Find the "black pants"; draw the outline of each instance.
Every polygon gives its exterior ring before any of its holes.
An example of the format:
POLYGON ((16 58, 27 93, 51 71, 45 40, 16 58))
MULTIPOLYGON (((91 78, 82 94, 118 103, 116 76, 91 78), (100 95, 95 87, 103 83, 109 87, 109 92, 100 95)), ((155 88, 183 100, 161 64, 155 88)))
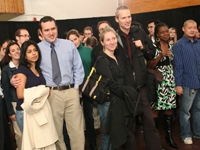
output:
POLYGON ((140 89, 141 95, 141 106, 143 113, 141 116, 142 121, 143 125, 144 134, 144 138, 147 150, 161 150, 161 145, 159 133, 155 126, 155 124, 153 118, 151 106, 150 102, 148 101, 147 92, 146 86, 145 86, 140 89))
POLYGON ((93 101, 84 95, 83 94, 81 99, 83 102, 83 108, 85 120, 86 128, 86 136, 88 140, 89 144, 94 144, 92 145, 96 144, 96 133, 94 127, 93 109, 93 101))
POLYGON ((10 134, 9 126, 8 121, 9 121, 7 117, 7 114, 5 108, 5 104, 1 96, 0 97, 0 150, 14 150, 12 143, 11 137, 10 134))
POLYGON ((0 149, 3 150, 4 148, 4 130, 3 117, 3 105, 2 98, 0 95, 0 149))

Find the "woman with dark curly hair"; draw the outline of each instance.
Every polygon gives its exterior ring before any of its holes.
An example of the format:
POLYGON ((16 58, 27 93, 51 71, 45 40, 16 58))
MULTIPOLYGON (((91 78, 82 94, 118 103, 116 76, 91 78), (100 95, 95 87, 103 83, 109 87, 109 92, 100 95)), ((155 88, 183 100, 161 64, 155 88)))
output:
POLYGON ((172 45, 169 44, 169 31, 168 26, 164 23, 161 22, 156 25, 154 34, 155 40, 154 46, 156 47, 156 51, 154 59, 148 61, 148 67, 151 68, 155 68, 159 70, 162 74, 163 76, 163 80, 162 82, 158 84, 157 93, 158 98, 156 103, 152 104, 153 114, 156 126, 158 127, 158 116, 160 111, 164 111, 165 121, 165 127, 166 135, 165 140, 169 143, 171 147, 179 149, 178 148, 178 147, 172 138, 172 109, 177 107, 176 106, 176 101, 175 96, 176 98, 175 83, 175 79, 173 73, 173 67, 171 63, 171 62, 173 58, 172 49, 172 45))

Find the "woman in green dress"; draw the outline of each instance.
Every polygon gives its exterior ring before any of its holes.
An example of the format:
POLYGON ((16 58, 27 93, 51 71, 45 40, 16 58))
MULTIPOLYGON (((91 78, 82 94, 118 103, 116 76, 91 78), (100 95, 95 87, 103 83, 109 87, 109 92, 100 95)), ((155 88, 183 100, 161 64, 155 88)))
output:
POLYGON ((175 83, 175 79, 173 73, 173 67, 171 63, 172 59, 173 61, 172 47, 169 43, 169 31, 168 26, 164 23, 160 23, 156 25, 155 30, 154 36, 155 38, 155 42, 154 44, 156 48, 156 51, 155 56, 153 60, 148 61, 148 67, 151 68, 155 68, 159 70, 162 73, 163 77, 163 81, 160 83, 158 83, 157 95, 157 99, 158 98, 156 102, 152 104, 153 114, 153 115, 155 122, 157 128, 158 126, 158 117, 160 110, 164 111, 164 115, 166 135, 165 140, 169 143, 171 147, 179 149, 178 148, 178 147, 172 138, 172 109, 177 107, 176 106, 176 98, 175 83))

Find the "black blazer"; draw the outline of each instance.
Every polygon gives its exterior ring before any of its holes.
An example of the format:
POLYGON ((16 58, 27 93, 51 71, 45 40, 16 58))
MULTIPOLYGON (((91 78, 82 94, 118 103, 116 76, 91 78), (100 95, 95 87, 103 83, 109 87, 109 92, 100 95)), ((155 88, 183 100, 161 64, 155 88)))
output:
POLYGON ((97 61, 96 65, 96 69, 97 73, 101 74, 101 75, 106 77, 109 78, 108 86, 110 90, 110 98, 112 97, 113 93, 122 98, 124 97, 123 91, 122 91, 121 87, 125 85, 130 85, 128 79, 128 78, 126 74, 123 62, 121 59, 121 57, 116 56, 116 58, 118 62, 118 64, 117 65, 116 61, 107 55, 102 51, 103 52, 100 52, 99 56, 103 56, 97 61))
POLYGON ((6 109, 9 116, 14 115, 12 114, 16 114, 15 113, 13 109, 13 107, 11 103, 12 102, 16 102, 17 100, 16 90, 15 87, 13 87, 10 83, 10 79, 11 79, 13 75, 16 70, 16 68, 10 68, 9 64, 5 66, 2 71, 2 80, 1 78, 3 92, 4 96, 4 100, 6 105, 6 109))

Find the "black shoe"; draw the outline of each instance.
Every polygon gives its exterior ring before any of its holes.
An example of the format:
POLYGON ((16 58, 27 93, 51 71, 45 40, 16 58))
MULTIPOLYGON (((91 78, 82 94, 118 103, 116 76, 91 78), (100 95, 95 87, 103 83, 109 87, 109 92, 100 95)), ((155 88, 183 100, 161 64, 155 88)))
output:
POLYGON ((165 131, 166 129, 166 134, 165 138, 167 142, 168 144, 169 142, 170 147, 177 149, 178 149, 178 148, 177 144, 173 141, 172 136, 172 115, 165 115, 165 129, 166 127, 165 131))
POLYGON ((98 150, 98 148, 96 144, 90 144, 90 150, 98 150))
POLYGON ((162 146, 161 150, 169 150, 166 148, 161 144, 161 148, 162 146))

